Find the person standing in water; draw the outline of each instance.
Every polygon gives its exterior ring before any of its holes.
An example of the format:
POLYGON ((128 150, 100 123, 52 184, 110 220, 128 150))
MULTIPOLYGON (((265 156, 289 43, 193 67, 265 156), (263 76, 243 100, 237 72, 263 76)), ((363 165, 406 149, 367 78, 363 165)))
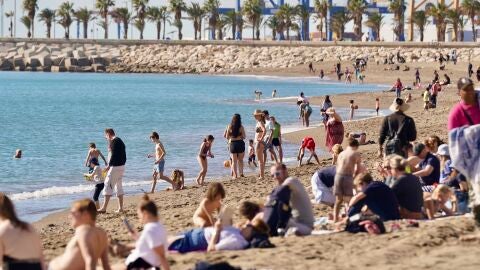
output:
POLYGON ((88 167, 91 165, 89 164, 92 159, 95 158, 98 160, 101 160, 98 158, 103 158, 101 159, 105 162, 105 166, 107 166, 107 162, 104 156, 101 152, 101 151, 96 148, 96 144, 92 142, 92 143, 89 144, 89 149, 85 162, 85 166, 88 167))
POLYGON ((171 184, 173 189, 177 189, 173 182, 168 176, 164 175, 165 158, 166 152, 163 145, 159 139, 159 136, 157 132, 153 132, 150 136, 150 140, 155 144, 155 154, 148 154, 146 158, 155 158, 154 164, 152 184, 150 193, 154 193, 157 181, 157 178, 165 181, 171 184))
POLYGON ((211 149, 214 139, 213 135, 209 135, 205 138, 204 138, 203 142, 200 147, 200 151, 198 155, 197 159, 201 167, 201 170, 195 182, 199 185, 203 185, 205 181, 205 179, 207 172, 208 166, 207 157, 215 158, 213 157, 215 156, 211 153, 211 149))
POLYGON ((354 100, 350 100, 350 121, 353 120, 354 116, 354 112, 358 107, 354 104, 354 100))
POLYGON ((272 92, 272 98, 276 98, 277 96, 277 91, 275 88, 272 92))

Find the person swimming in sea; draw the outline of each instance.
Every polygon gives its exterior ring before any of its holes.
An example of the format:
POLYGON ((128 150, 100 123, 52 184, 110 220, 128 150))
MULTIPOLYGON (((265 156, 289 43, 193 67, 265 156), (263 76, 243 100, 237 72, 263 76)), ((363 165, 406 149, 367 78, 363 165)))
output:
POLYGON ((17 149, 15 152, 15 154, 13 158, 16 159, 21 159, 22 157, 22 151, 21 149, 17 149))

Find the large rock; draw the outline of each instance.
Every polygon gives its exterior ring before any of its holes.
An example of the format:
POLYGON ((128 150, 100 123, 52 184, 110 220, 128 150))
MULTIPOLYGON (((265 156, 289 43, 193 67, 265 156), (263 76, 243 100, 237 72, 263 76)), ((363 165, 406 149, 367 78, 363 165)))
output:
POLYGON ((64 66, 68 69, 72 66, 77 66, 78 63, 76 58, 68 57, 64 59, 64 66))
POLYGON ((39 59, 35 57, 28 57, 27 59, 26 57, 26 62, 27 66, 32 68, 36 68, 41 66, 39 59))
POLYGON ((24 58, 20 56, 17 56, 13 58, 13 64, 16 70, 18 69, 23 71, 25 68, 25 63, 24 58))
POLYGON ((3 71, 7 71, 14 70, 14 66, 12 62, 10 60, 6 59, 1 59, 0 62, 0 70, 3 71))
POLYGON ((52 65, 52 61, 50 55, 48 53, 42 52, 44 53, 39 54, 33 57, 36 58, 37 58, 40 63, 41 66, 44 67, 50 67, 52 65))
POLYGON ((51 66, 51 72, 64 72, 68 70, 63 66, 57 66, 53 65, 55 66, 51 66))
POLYGON ((84 57, 79 57, 81 58, 76 58, 77 61, 77 65, 81 67, 90 66, 92 64, 90 60, 88 58, 84 57))
POLYGON ((101 64, 92 64, 91 67, 92 67, 94 72, 105 72, 106 70, 105 66, 101 64))
POLYGON ((105 66, 106 65, 106 61, 105 58, 97 56, 94 56, 90 57, 90 58, 92 65, 95 64, 100 64, 105 66))
POLYGON ((84 58, 86 56, 84 51, 82 50, 76 49, 78 50, 75 50, 71 53, 73 53, 73 57, 78 59, 80 58, 84 58))

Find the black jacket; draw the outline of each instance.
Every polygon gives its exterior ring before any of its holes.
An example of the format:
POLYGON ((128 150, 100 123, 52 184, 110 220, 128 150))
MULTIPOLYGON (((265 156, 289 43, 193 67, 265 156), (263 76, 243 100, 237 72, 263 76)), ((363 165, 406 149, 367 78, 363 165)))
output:
POLYGON ((109 161, 109 166, 121 166, 125 165, 126 161, 126 156, 125 145, 121 139, 117 137, 115 137, 110 143, 111 157, 109 161))
POLYGON ((415 141, 417 137, 417 133, 415 123, 413 119, 400 111, 395 112, 389 115, 384 118, 380 129, 379 144, 382 145, 384 144, 386 140, 391 139, 394 134, 398 131, 403 123, 405 123, 398 137, 401 141, 403 145, 407 145, 410 142, 415 141), (389 122, 392 129, 390 132, 389 122))

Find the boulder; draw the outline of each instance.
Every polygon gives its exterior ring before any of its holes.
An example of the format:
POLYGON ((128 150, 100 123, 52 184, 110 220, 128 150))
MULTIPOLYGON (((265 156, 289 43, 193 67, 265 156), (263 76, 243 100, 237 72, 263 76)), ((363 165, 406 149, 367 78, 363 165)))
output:
POLYGON ((93 66, 93 64, 100 64, 105 66, 106 65, 106 61, 105 58, 97 56, 93 56, 89 58, 91 59, 90 60, 93 66))
POLYGON ((106 70, 105 66, 101 64, 92 64, 91 67, 92 67, 94 72, 105 72, 106 70))
POLYGON ((71 65, 67 67, 66 66, 67 71, 72 72, 77 72, 81 69, 76 65, 71 65))
POLYGON ((63 66, 57 66, 53 65, 55 66, 51 66, 51 72, 64 72, 68 70, 63 66))
POLYGON ((63 66, 64 68, 65 64, 64 57, 54 56, 52 56, 51 59, 52 65, 55 66, 63 66))
POLYGON ((17 56, 13 58, 13 64, 16 70, 17 70, 18 67, 20 70, 24 70, 25 68, 25 62, 23 57, 21 57, 17 56))
POLYGON ((77 65, 82 67, 86 66, 90 66, 92 64, 90 60, 88 58, 84 57, 79 57, 81 58, 76 58, 77 61, 77 65))
POLYGON ((0 70, 3 71, 7 71, 14 70, 14 66, 12 62, 10 60, 6 59, 2 59, 1 61, 0 59, 0 70))
POLYGON ((41 66, 41 64, 38 58, 34 57, 28 57, 27 59, 26 57, 26 62, 27 66, 32 68, 36 68, 40 66, 41 66))
POLYGON ((74 50, 72 53, 74 58, 84 58, 85 56, 85 52, 82 50, 76 49, 78 50, 74 50))
POLYGON ((68 57, 64 59, 64 66, 68 69, 72 66, 77 66, 77 59, 69 57, 68 57))

